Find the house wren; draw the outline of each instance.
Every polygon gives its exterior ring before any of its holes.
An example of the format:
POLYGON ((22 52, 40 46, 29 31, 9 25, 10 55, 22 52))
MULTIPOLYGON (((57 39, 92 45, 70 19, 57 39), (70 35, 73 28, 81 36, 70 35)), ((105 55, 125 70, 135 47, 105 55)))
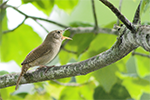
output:
POLYGON ((15 90, 17 90, 19 84, 22 77, 30 67, 38 66, 42 67, 46 67, 44 66, 51 61, 57 54, 58 53, 63 40, 67 39, 71 39, 71 38, 63 36, 62 33, 66 30, 68 30, 68 28, 64 30, 55 30, 49 33, 46 37, 42 44, 37 47, 30 52, 26 57, 24 61, 21 63, 22 67, 21 73, 17 81, 15 90))

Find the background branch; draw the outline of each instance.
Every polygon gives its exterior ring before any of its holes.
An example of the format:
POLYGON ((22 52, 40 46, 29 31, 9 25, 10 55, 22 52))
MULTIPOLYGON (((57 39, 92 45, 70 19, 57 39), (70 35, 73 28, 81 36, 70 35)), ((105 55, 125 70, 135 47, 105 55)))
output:
POLYGON ((145 57, 150 58, 150 55, 148 55, 136 52, 132 52, 132 55, 137 55, 145 57))
POLYGON ((18 28, 24 23, 27 18, 26 16, 25 18, 18 26, 11 30, 9 30, 3 31, 3 34, 5 34, 9 32, 11 32, 17 29, 18 28))
POLYGON ((64 28, 67 28, 69 26, 66 26, 57 22, 50 20, 38 17, 30 16, 21 11, 17 8, 13 6, 9 5, 5 5, 4 9, 5 8, 9 7, 12 8, 21 14, 28 18, 30 18, 34 20, 34 19, 39 20, 45 21, 56 25, 64 28))
MULTIPOLYGON (((123 0, 120 0, 119 6, 119 10, 121 13, 121 9, 123 0)), ((120 23, 119 18, 117 21, 117 25, 121 24, 120 23)))
MULTIPOLYGON (((38 82, 48 80, 58 79, 68 77, 81 75, 85 75, 86 74, 104 67, 109 65, 119 60, 135 49, 143 44, 143 42, 138 41, 139 39, 144 37, 148 34, 150 34, 149 29, 150 31, 150 26, 144 27, 146 26, 140 26, 139 29, 138 33, 136 34, 137 36, 131 32, 127 29, 122 37, 122 39, 118 39, 117 41, 110 49, 84 61, 79 62, 71 64, 60 66, 52 67, 51 69, 47 68, 45 68, 35 71, 28 71, 23 77, 20 83, 22 84, 38 82), (47 70, 47 73, 45 73, 45 70, 47 70), (144 34, 141 34, 142 33, 144 34)), ((9 74, 1 76, 0 77, 0 88, 2 88, 15 85, 20 73, 16 73, 12 74, 9 74)), ((150 37, 148 41, 146 40, 149 43, 150 39, 150 37)), ((150 51, 150 47, 145 47, 148 48, 149 48, 150 51)))
POLYGON ((6 3, 10 0, 8 0, 4 2, 0 5, 1 10, 5 4, 6 6, 6 3))
POLYGON ((87 84, 88 82, 80 84, 76 83, 62 83, 56 80, 51 80, 54 82, 60 85, 67 86, 73 86, 73 87, 77 86, 81 86, 87 84))
POLYGON ((40 23, 35 19, 33 20, 38 24, 48 33, 50 32, 40 23))
POLYGON ((92 7, 94 19, 94 23, 95 23, 94 29, 97 29, 98 28, 98 24, 96 14, 95 7, 94 0, 90 0, 92 1, 92 7))
POLYGON ((63 47, 61 47, 61 49, 69 53, 77 54, 77 52, 68 50, 63 47))
POLYGON ((140 9, 142 1, 140 1, 140 2, 137 9, 136 8, 136 12, 134 16, 133 23, 134 24, 139 24, 137 23, 141 24, 140 15, 140 9))
POLYGON ((125 25, 128 29, 134 33, 136 32, 136 28, 134 26, 122 13, 115 7, 114 8, 114 4, 113 6, 109 1, 105 0, 100 0, 103 4, 110 8, 113 13, 114 11, 114 13, 125 25))

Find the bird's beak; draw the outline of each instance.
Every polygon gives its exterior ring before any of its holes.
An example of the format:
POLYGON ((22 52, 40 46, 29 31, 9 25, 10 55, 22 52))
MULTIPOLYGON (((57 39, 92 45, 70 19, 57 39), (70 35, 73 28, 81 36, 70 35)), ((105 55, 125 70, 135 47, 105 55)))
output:
MULTIPOLYGON (((66 37, 61 34, 62 36, 63 41, 64 40, 67 39, 72 40, 72 38, 66 37)), ((65 31, 69 29, 71 28, 67 28, 62 31, 65 31)))
POLYGON ((62 36, 63 41, 64 40, 67 39, 71 40, 73 39, 68 37, 62 36))

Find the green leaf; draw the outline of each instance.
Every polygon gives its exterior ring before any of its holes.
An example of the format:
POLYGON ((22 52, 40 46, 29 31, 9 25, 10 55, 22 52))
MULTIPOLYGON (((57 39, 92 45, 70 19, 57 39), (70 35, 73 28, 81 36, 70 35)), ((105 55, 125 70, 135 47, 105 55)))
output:
POLYGON ((2 29, 3 31, 8 30, 7 23, 8 20, 6 15, 5 15, 2 22, 2 29))
POLYGON ((81 99, 79 92, 78 94, 79 88, 77 87, 65 87, 61 93, 59 100, 72 99, 81 99))
POLYGON ((44 85, 45 89, 47 92, 48 93, 53 97, 57 99, 58 99, 61 93, 61 90, 62 92, 65 87, 65 86, 60 85, 52 81, 49 81, 49 84, 46 84, 44 85))
POLYGON ((107 50, 108 49, 113 45, 116 40, 116 36, 112 35, 104 34, 98 34, 95 39, 91 42, 88 50, 83 54, 82 54, 81 58, 81 62, 83 60, 85 60, 98 54, 102 52, 107 50))
POLYGON ((42 94, 35 92, 37 93, 32 94, 28 94, 25 98, 24 100, 52 100, 52 99, 48 93, 40 93, 42 94))
POLYGON ((137 68, 138 74, 142 77, 146 77, 144 76, 150 75, 150 59, 145 57, 137 56, 136 59, 137 64, 137 68))
POLYGON ((83 22, 77 22, 79 21, 70 23, 70 25, 68 26, 75 27, 93 27, 93 25, 89 23, 83 22))
POLYGON ((9 74, 9 72, 5 71, 0 71, 0 76, 5 74, 9 74))
MULTIPOLYGON (((82 34, 76 34, 73 36, 73 40, 68 42, 65 46, 64 48, 70 51, 76 52, 76 54, 69 53, 63 50, 61 50, 61 53, 60 51, 59 56, 61 64, 65 64, 69 62, 71 59, 76 60, 78 59, 76 58, 80 56, 79 55, 86 51, 88 48, 90 44, 95 37, 95 34, 91 33, 84 33, 82 34)), ((74 27, 83 26, 81 27, 91 26, 91 24, 87 23, 78 22, 74 22, 70 24, 73 28, 74 27)), ((65 32, 64 35, 66 36, 70 36, 71 33, 69 32, 65 32)))
POLYGON ((16 95, 12 96, 8 99, 5 100, 23 100, 25 99, 18 96, 14 96, 16 95))
POLYGON ((76 50, 72 48, 76 48, 77 56, 78 56, 83 52, 87 50, 90 44, 95 37, 95 34, 91 33, 84 33, 82 34, 78 34, 74 35, 73 39, 72 37, 73 40, 68 42, 68 43, 65 47, 66 49, 71 50, 76 50))
POLYGON ((125 100, 130 98, 130 96, 128 92, 125 88, 125 87, 117 83, 112 87, 112 88, 110 92, 110 93, 105 92, 105 91, 102 86, 98 86, 95 90, 94 95, 94 100, 99 100, 108 99, 112 99, 110 100, 115 99, 113 100, 118 99, 125 100))
POLYGON ((22 0, 24 4, 25 3, 32 3, 37 9, 43 11, 48 17, 51 12, 53 8, 54 4, 54 0, 22 0))
MULTIPOLYGON (((134 58, 135 56, 137 66, 135 67, 137 67, 137 71, 140 77, 144 77, 150 75, 150 59, 148 57, 144 57, 139 55, 134 55, 134 58)), ((138 48, 136 51, 136 52, 147 55, 150 55, 150 53, 148 52, 147 52, 141 48, 138 48)))
POLYGON ((127 73, 130 74, 137 74, 136 67, 135 57, 131 56, 130 57, 128 60, 126 64, 127 69, 127 73))
POLYGON ((93 76, 93 73, 89 73, 89 74, 81 76, 76 76, 76 79, 77 83, 85 83, 92 80, 93 79, 89 79, 93 76))
POLYGON ((95 78, 99 83, 99 85, 101 85, 107 93, 109 93, 112 87, 116 82, 117 80, 117 76, 116 78, 115 72, 119 71, 118 70, 117 66, 114 64, 112 64, 108 66, 98 70, 93 73, 93 75, 95 78))
POLYGON ((1 60, 1 61, 6 62, 10 61, 11 60, 15 60, 20 66, 20 64, 28 53, 40 44, 42 40, 41 39, 37 33, 35 33, 31 27, 27 25, 24 24, 19 27, 19 28, 14 31, 3 35, 2 40, 2 45, 0 46, 1 50, 0 52, 1 60))
POLYGON ((123 75, 119 73, 116 73, 118 77, 122 80, 122 85, 125 86, 129 93, 133 99, 139 100, 142 94, 145 93, 149 93, 150 95, 150 82, 144 79, 138 78, 140 77, 135 77, 127 75, 123 75))
POLYGON ((77 5, 79 0, 55 0, 55 4, 61 9, 62 9, 66 12, 70 14, 75 6, 77 5))
POLYGON ((69 53, 63 50, 62 49, 59 53, 59 56, 60 62, 62 65, 66 64, 72 59, 77 59, 75 55, 71 53, 69 53))
MULTIPOLYGON (((0 9, 0 46, 2 41, 2 35, 4 34, 2 33, 4 28, 3 27, 5 27, 5 21, 6 21, 6 9, 0 9), (4 26, 3 26, 4 23, 4 26), (5 19, 4 18, 5 18, 5 19), (3 20, 4 20, 4 21, 3 20)), ((1 3, 0 3, 1 4, 1 3)))
POLYGON ((142 0, 140 11, 141 13, 145 13, 147 9, 148 10, 150 7, 150 0, 142 0))
MULTIPOLYGON (((11 94, 13 93, 15 88, 14 87, 13 85, 12 87, 8 87, 6 88, 0 89, 0 93, 3 100, 14 100, 10 98, 14 97, 15 96, 11 94)), ((21 99, 20 98, 20 100, 21 100, 21 99)))
POLYGON ((70 86, 65 87, 61 93, 59 100, 72 100, 72 99, 76 100, 80 100, 85 99, 92 100, 93 98, 93 94, 95 86, 96 85, 92 82, 90 83, 89 83, 86 85, 85 85, 78 87, 68 87, 70 86))
POLYGON ((19 98, 24 98, 29 94, 26 92, 20 92, 22 93, 18 93, 17 96, 21 97, 19 98))
POLYGON ((130 56, 130 54, 128 54, 128 55, 116 62, 115 63, 119 70, 119 71, 123 72, 127 72, 126 64, 130 56))

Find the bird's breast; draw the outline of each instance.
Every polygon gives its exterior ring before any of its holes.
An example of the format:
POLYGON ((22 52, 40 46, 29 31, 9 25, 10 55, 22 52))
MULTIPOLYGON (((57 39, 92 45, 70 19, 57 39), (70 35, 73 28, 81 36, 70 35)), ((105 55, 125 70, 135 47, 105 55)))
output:
POLYGON ((56 44, 52 46, 48 49, 50 50, 46 50, 48 51, 41 57, 40 57, 34 61, 30 63, 30 66, 34 66, 45 65, 55 58, 55 56, 56 56, 60 49, 61 44, 56 44))

